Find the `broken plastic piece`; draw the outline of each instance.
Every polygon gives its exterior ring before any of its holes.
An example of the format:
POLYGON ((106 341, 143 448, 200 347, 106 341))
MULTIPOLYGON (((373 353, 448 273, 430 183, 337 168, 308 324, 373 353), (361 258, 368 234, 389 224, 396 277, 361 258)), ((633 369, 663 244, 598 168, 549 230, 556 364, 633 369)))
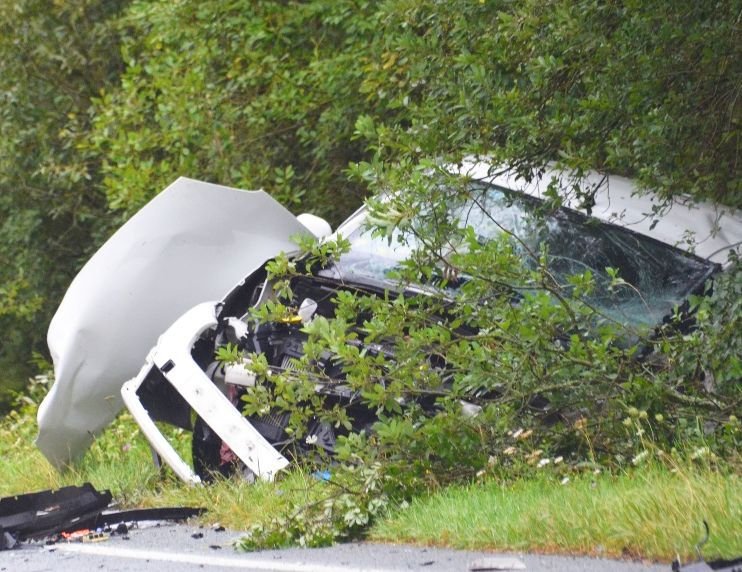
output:
POLYGON ((671 569, 674 572, 742 572, 742 557, 731 560, 720 559, 707 562, 702 560, 684 565, 680 565, 678 561, 673 561, 671 569))
POLYGON ((517 558, 513 557, 488 557, 484 558, 478 559, 470 563, 469 570, 472 572, 509 571, 514 570, 525 570, 526 568, 525 564, 517 558))
POLYGON ((94 528, 117 525, 115 530, 117 534, 128 534, 128 526, 124 523, 132 523, 146 521, 181 521, 198 516, 206 512, 205 508, 185 507, 164 507, 163 508, 135 509, 102 513, 96 516, 94 520, 88 524, 89 527, 94 528))
MULTIPOLYGON (((206 509, 184 507, 129 510, 104 513, 112 498, 109 491, 98 492, 89 482, 81 486, 73 486, 4 498, 0 499, 0 550, 13 548, 20 541, 28 539, 38 539, 59 534, 66 539, 94 542, 107 539, 107 534, 100 531, 104 527, 123 522, 138 522, 146 520, 182 520, 202 514, 206 509)), ((124 525, 123 532, 127 532, 128 528, 124 525)), ((120 534, 120 525, 115 531, 120 534)))
POLYGON ((112 497, 109 491, 97 492, 91 484, 87 483, 79 487, 73 486, 4 498, 0 499, 0 529, 11 534, 18 540, 40 538, 64 531, 79 529, 84 521, 99 514, 110 502, 112 497))
POLYGON ((699 560, 682 566, 678 560, 673 561, 670 569, 674 572, 708 572, 712 571, 729 572, 742 572, 742 557, 729 560, 721 559, 706 562, 703 558, 701 552, 703 546, 708 542, 710 535, 710 529, 707 521, 703 520, 705 532, 705 536, 695 547, 699 560))
POLYGON ((5 550, 14 548, 18 544, 18 540, 13 535, 9 533, 4 531, 0 531, 0 550, 5 550))
POLYGON ((309 323, 318 309, 318 305, 316 301, 309 298, 303 300, 297 313, 303 324, 309 323))

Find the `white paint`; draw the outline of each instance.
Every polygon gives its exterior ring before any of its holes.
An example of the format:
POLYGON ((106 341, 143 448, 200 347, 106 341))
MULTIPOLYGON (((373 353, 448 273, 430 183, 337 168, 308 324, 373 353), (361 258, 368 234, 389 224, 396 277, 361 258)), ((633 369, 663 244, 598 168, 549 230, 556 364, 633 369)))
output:
POLYGON ((298 221, 302 223, 306 228, 312 232, 316 238, 321 239, 326 237, 332 234, 332 229, 328 222, 322 218, 309 213, 302 213, 296 217, 298 221))
POLYGON ((51 463, 58 467, 81 455, 92 441, 93 437, 112 421, 123 405, 120 390, 123 383, 137 375, 144 358, 161 333, 191 306, 204 301, 219 299, 248 274, 281 251, 291 252, 297 248, 289 237, 309 232, 290 212, 262 191, 247 192, 181 177, 151 201, 118 230, 91 258, 72 282, 50 325, 48 342, 55 369, 55 383, 39 409, 38 417, 39 427, 38 446, 51 463))
POLYGON ((251 365, 251 360, 248 358, 243 358, 239 363, 224 365, 224 382, 228 384, 237 385, 245 387, 253 387, 256 385, 257 377, 255 373, 247 369, 251 365))
POLYGON ((231 403, 193 360, 190 350, 201 333, 217 324, 214 302, 206 302, 196 306, 184 314, 159 338, 157 346, 151 351, 138 377, 122 386, 122 395, 126 404, 150 443, 181 478, 188 482, 197 483, 198 479, 160 432, 144 410, 136 393, 151 368, 158 367, 168 381, 191 407, 252 471, 265 480, 272 480, 276 473, 288 465, 289 461, 268 442, 231 403), (171 368, 162 369, 169 361, 171 368))
POLYGON ((388 569, 369 568, 363 567, 321 565, 316 563, 289 562, 276 560, 258 559, 246 554, 243 558, 218 557, 196 554, 176 553, 137 549, 129 549, 91 544, 57 544, 55 548, 63 552, 67 552, 105 557, 181 563, 208 566, 277 572, 393 572, 388 569))

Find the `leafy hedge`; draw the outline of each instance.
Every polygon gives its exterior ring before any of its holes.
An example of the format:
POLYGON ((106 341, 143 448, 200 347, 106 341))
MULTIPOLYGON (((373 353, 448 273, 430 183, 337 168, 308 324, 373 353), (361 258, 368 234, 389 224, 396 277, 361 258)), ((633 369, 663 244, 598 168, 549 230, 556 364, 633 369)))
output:
POLYGON ((0 342, 0 409, 5 399, 5 390, 10 386, 21 384, 32 371, 29 361, 33 351, 45 351, 45 339, 48 323, 68 284, 86 257, 111 227, 105 198, 100 192, 100 156, 86 150, 83 144, 91 129, 91 102, 103 87, 114 83, 124 68, 118 50, 118 37, 111 23, 124 11, 125 1, 82 0, 72 3, 31 0, 3 0, 0 4, 0 329, 4 333, 0 342))
POLYGON ((372 4, 344 1, 326 1, 288 4, 268 1, 230 2, 135 3, 121 23, 125 36, 121 54, 127 65, 119 89, 108 92, 98 101, 91 143, 103 158, 104 185, 111 207, 134 212, 178 175, 187 175, 244 188, 265 188, 292 210, 311 209, 338 222, 359 203, 362 188, 348 181, 343 170, 364 156, 363 144, 351 139, 356 116, 370 109, 360 91, 363 80, 362 60, 367 57, 376 22, 372 4))
POLYGON ((740 206, 739 123, 740 43, 735 41, 735 3, 620 2, 471 0, 370 2, 359 0, 130 2, 122 0, 88 0, 71 5, 30 0, 2 0, 0 40, 0 243, 0 325, 8 334, 1 351, 4 368, 23 366, 31 350, 43 350, 43 331, 72 274, 112 229, 180 174, 248 188, 264 187, 294 211, 311 210, 339 223, 367 191, 367 181, 347 178, 348 165, 374 157, 383 168, 403 160, 416 164, 427 158, 453 160, 466 154, 486 155, 525 171, 554 160, 576 169, 594 168, 629 175, 668 198, 682 193, 740 206), (357 120, 370 119, 375 128, 370 140, 363 129, 354 135, 357 120))
MULTIPOLYGON (((378 233, 407 229, 431 239, 408 268, 410 280, 434 274, 444 239, 468 240, 466 231, 418 216, 462 191, 449 180, 435 178, 440 166, 474 154, 528 175, 550 162, 582 173, 590 169, 630 176, 667 199, 688 196, 742 207, 739 163, 742 47, 737 39, 738 7, 734 2, 601 2, 594 0, 449 0, 313 0, 305 2, 269 0, 85 1, 73 3, 0 0, 0 311, 2 379, 22 377, 32 350, 43 350, 47 323, 73 274, 108 233, 181 174, 244 188, 264 187, 295 212, 312 211, 339 223, 370 191, 395 190, 395 200, 373 208, 378 233)), ((453 309, 431 299, 400 300, 393 304, 367 297, 343 297, 338 320, 313 323, 309 356, 326 348, 340 355, 350 379, 381 416, 374 436, 351 437, 340 450, 349 467, 347 491, 360 490, 359 507, 342 495, 341 512, 322 504, 318 541, 357 530, 380 509, 377 492, 402 483, 414 488, 481 473, 511 474, 559 457, 578 464, 641 462, 640 455, 689 442, 702 454, 734 456, 739 447, 740 355, 740 262, 717 285, 714 297, 695 300, 697 330, 667 329, 641 343, 653 350, 653 360, 636 360, 636 346, 616 343, 620 332, 605 328, 598 337, 584 335, 595 316, 578 293, 591 287, 591 276, 576 276, 567 296, 549 281, 545 258, 524 269, 504 241, 482 246, 470 240, 470 250, 449 263, 472 278, 453 309), (343 343, 360 308, 369 316, 364 335, 396 341, 400 351, 394 363, 375 363, 343 343), (399 400, 411 393, 440 392, 443 372, 420 367, 419 355, 443 352, 453 379, 432 418, 413 406, 400 413, 399 400), (476 387, 497 394, 478 417, 461 420, 459 399, 476 387), (497 287, 517 279, 533 291, 516 306, 497 287), (534 406, 539 396, 548 400, 550 412, 534 406), (572 334, 568 344, 554 345, 566 331, 572 334), (453 315, 453 322, 430 319, 440 314, 453 315), (368 472, 353 465, 364 458, 368 472)), ((255 398, 254 408, 280 403, 295 410, 296 431, 301 431, 301 406, 275 390, 255 398)), ((278 519, 277 524, 304 535, 312 523, 278 519)), ((255 533, 282 541, 269 526, 255 533)), ((342 411, 330 411, 327 417, 342 423, 342 411)), ((591 189, 575 187, 589 202, 591 189)))

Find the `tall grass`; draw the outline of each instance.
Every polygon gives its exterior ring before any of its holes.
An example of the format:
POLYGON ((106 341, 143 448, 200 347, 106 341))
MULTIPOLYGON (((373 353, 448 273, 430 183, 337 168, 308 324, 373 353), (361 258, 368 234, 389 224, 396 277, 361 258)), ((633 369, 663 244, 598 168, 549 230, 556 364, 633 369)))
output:
POLYGON ((696 558, 694 547, 704 535, 703 520, 707 520, 711 531, 710 539, 704 550, 704 554, 729 557, 742 555, 742 481, 738 475, 726 474, 710 468, 682 467, 655 464, 616 476, 594 474, 579 476, 563 485, 559 480, 545 477, 521 481, 507 487, 494 482, 464 487, 452 487, 432 496, 415 500, 408 509, 399 511, 373 529, 372 538, 377 540, 410 542, 470 549, 531 550, 547 553, 574 553, 623 557, 628 556, 667 560, 679 555, 685 559, 696 558))
MULTIPOLYGON (((703 519, 710 524, 711 534, 704 555, 731 557, 742 554, 742 478, 726 464, 726 472, 707 465, 654 463, 614 476, 606 474, 574 476, 564 485, 557 476, 525 479, 508 486, 493 482, 451 487, 428 497, 414 500, 406 510, 400 510, 375 525, 370 535, 373 540, 416 543, 471 549, 517 550, 652 558, 668 560, 679 554, 684 560, 695 557, 694 546, 703 535, 703 519)), ((36 433, 35 404, 31 399, 0 420, 0 497, 89 481, 99 489, 110 489, 119 506, 202 506, 208 509, 203 522, 217 522, 240 531, 295 507, 316 500, 324 484, 296 469, 276 483, 247 483, 236 478, 201 487, 190 487, 154 467, 148 445, 131 416, 124 412, 97 440, 75 468, 59 474, 32 444, 36 433)), ((166 434, 186 460, 189 456, 190 436, 184 431, 168 429, 166 434)))

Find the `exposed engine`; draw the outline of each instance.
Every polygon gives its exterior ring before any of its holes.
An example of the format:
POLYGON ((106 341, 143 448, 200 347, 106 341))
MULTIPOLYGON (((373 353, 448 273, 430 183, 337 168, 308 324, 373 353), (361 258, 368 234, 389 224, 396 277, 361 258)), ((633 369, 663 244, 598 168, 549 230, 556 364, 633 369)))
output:
MULTIPOLYGON (((206 338, 202 338, 194 349, 194 356, 202 365, 206 373, 238 409, 242 408, 241 398, 256 382, 255 375, 243 364, 225 365, 213 360, 214 350, 229 343, 239 348, 247 361, 251 355, 262 354, 269 364, 271 373, 286 375, 292 371, 298 371, 307 334, 302 331, 303 326, 316 316, 333 317, 335 312, 333 301, 339 286, 313 277, 301 277, 292 282, 293 299, 285 305, 297 309, 295 314, 281 321, 256 323, 239 314, 237 301, 250 301, 241 308, 258 305, 272 294, 267 280, 257 285, 247 284, 226 301, 220 319, 220 326, 206 338)), ((297 457, 322 451, 330 455, 334 453, 336 437, 345 431, 313 417, 305 431, 306 439, 297 439, 288 433, 289 413, 273 411, 266 414, 249 416, 248 420, 269 443, 286 456, 297 457)), ((318 373, 315 389, 323 398, 328 407, 341 403, 346 410, 355 431, 370 428, 377 417, 361 403, 358 395, 343 383, 344 375, 342 368, 328 353, 313 364, 313 370, 318 373)), ((206 424, 197 418, 194 427, 193 450, 194 470, 203 479, 207 479, 215 472, 228 474, 239 468, 244 474, 244 469, 230 450, 206 424)), ((365 345, 358 341, 369 352, 391 354, 388 349, 376 344, 365 345)))

